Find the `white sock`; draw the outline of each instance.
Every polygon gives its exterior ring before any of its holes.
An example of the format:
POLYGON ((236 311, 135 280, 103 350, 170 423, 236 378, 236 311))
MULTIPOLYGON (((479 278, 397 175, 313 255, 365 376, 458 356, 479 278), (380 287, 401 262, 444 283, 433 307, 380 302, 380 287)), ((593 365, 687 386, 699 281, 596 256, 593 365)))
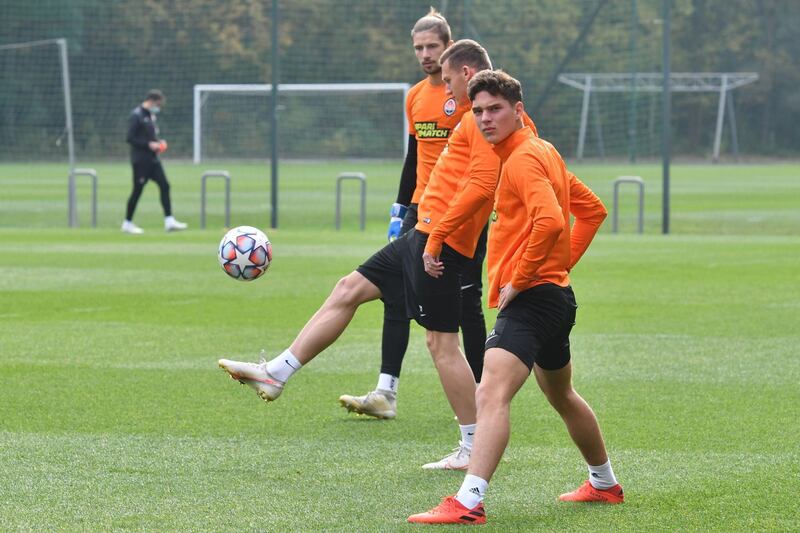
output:
POLYGON ((455 498, 467 509, 472 509, 482 502, 489 482, 475 475, 467 474, 455 498))
POLYGON ((175 220, 174 216, 170 215, 165 217, 165 222, 168 223, 175 222, 175 220))
POLYGON ((605 464, 597 466, 588 465, 590 483, 594 488, 602 490, 604 489, 608 489, 614 486, 618 483, 613 472, 609 459, 605 464))
POLYGON ((398 389, 399 381, 399 377, 394 376, 389 374, 380 373, 378 382, 376 388, 376 390, 388 391, 396 394, 398 389))
POLYGON ((462 446, 466 448, 471 450, 473 444, 474 436, 476 428, 476 424, 470 424, 468 425, 459 425, 461 433, 461 440, 462 446))
POLYGON ((287 348, 283 353, 268 362, 266 368, 268 373, 278 380, 285 383, 294 373, 302 367, 302 365, 292 353, 287 348))

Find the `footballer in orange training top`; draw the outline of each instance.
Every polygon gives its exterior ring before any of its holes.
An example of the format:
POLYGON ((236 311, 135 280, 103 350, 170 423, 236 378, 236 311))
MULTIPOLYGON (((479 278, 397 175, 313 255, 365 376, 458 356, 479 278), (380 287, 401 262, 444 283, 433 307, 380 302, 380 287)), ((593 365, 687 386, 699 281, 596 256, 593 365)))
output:
POLYGON ((495 202, 496 220, 491 229, 488 248, 490 305, 500 309, 495 326, 487 337, 484 376, 476 394, 478 414, 476 434, 469 468, 459 491, 428 512, 410 516, 410 523, 486 523, 483 497, 508 442, 510 430, 509 413, 511 400, 533 371, 540 388, 561 417, 588 465, 589 479, 575 491, 560 495, 560 501, 618 503, 624 502, 623 492, 614 475, 594 412, 572 387, 569 336, 575 320, 577 306, 569 281, 569 271, 583 254, 607 214, 602 202, 568 170, 556 149, 523 125, 522 91, 518 81, 501 71, 483 71, 472 78, 468 87, 476 122, 486 140, 493 144, 503 164, 495 202), (570 214, 575 215, 575 225, 570 229, 570 214))

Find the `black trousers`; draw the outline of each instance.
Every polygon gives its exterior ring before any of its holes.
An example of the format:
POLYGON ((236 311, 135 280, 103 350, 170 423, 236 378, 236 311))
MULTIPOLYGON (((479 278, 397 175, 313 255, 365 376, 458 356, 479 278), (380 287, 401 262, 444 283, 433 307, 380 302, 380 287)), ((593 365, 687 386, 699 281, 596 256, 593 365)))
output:
POLYGON ((144 187, 148 180, 152 180, 159 186, 160 192, 160 199, 165 217, 172 214, 170 195, 170 186, 168 182, 162 166, 160 162, 133 163, 133 188, 127 204, 126 216, 126 220, 132 220, 135 210, 144 187))

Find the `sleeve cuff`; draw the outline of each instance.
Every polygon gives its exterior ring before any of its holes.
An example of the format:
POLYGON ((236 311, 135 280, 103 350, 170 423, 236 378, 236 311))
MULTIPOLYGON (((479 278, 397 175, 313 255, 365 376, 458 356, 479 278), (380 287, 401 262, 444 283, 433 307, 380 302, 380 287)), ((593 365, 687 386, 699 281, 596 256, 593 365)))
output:
POLYGON ((442 247, 442 241, 436 238, 430 236, 426 244, 424 252, 434 257, 439 257, 441 253, 442 247))

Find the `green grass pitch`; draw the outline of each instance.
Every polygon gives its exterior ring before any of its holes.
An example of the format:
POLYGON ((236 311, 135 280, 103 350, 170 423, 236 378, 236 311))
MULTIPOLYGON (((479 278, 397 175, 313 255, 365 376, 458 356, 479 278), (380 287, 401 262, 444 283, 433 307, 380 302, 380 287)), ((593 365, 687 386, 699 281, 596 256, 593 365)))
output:
MULTIPOLYGON (((264 278, 245 284, 225 277, 214 255, 223 230, 221 183, 211 186, 208 230, 199 231, 199 173, 205 168, 167 162, 176 214, 192 225, 187 233, 163 234, 155 186, 147 187, 135 219, 147 232, 138 238, 118 233, 130 181, 127 165, 95 164, 100 176, 99 229, 86 228, 89 210, 86 182, 79 184, 81 229, 66 229, 66 182, 61 166, 0 165, 0 530, 275 531, 300 530, 385 531, 416 529, 404 521, 459 488, 461 473, 422 471, 420 464, 438 458, 455 446, 459 433, 416 325, 400 384, 398 419, 384 422, 348 415, 336 402, 340 393, 366 393, 378 379, 381 303, 366 304, 340 340, 295 376, 278 402, 266 404, 215 366, 219 356, 254 360, 262 347, 269 355, 284 349, 338 280, 383 245, 387 207, 393 201, 399 163, 308 163, 282 166, 280 229, 269 230, 267 166, 219 164, 233 173, 233 223, 264 227, 274 245, 274 263, 264 278), (334 176, 345 170, 364 170, 368 177, 368 231, 358 232, 356 186, 347 186, 343 231, 333 231, 334 176)), ((486 495, 489 531, 797 531, 800 525, 796 496, 800 478, 800 268, 800 167, 793 165, 733 166, 677 166, 673 168, 673 235, 660 236, 660 167, 583 165, 573 168, 611 206, 611 181, 619 174, 640 174, 646 181, 646 235, 635 235, 635 195, 625 189, 620 235, 611 234, 609 220, 572 276, 580 308, 573 338, 576 387, 596 409, 627 501, 612 507, 561 504, 555 497, 585 480, 585 467, 560 422, 531 381, 512 403, 512 441, 486 495)))

